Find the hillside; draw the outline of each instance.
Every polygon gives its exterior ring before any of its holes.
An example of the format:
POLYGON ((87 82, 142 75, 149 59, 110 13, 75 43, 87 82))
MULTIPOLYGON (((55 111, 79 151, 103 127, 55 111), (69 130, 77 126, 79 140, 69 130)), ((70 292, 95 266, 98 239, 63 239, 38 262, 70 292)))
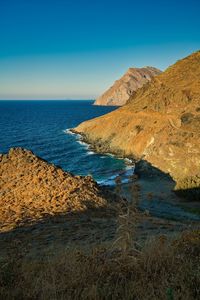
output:
POLYGON ((142 88, 138 90, 125 106, 104 116, 87 121, 75 128, 75 131, 81 133, 88 142, 92 143, 97 151, 111 151, 121 155, 130 156, 148 161, 154 166, 169 174, 178 182, 177 189, 183 189, 199 187, 200 183, 200 147, 199 143, 200 137, 200 50, 172 65, 164 72, 154 78, 142 88))
POLYGON ((129 68, 128 70, 119 80, 115 81, 114 85, 111 87, 102 95, 95 101, 94 105, 106 105, 111 106, 113 105, 120 106, 124 105, 135 92, 145 84, 150 81, 153 77, 161 73, 161 71, 153 67, 146 67, 142 68, 129 68))
POLYGON ((19 148, 14 148, 4 155, 0 155, 0 189, 1 193, 0 202, 0 231, 4 231, 13 228, 18 225, 29 222, 39 220, 48 215, 51 216, 58 214, 83 212, 90 208, 103 208, 107 202, 101 195, 101 193, 95 181, 89 176, 85 177, 75 176, 37 157, 30 151, 19 148))

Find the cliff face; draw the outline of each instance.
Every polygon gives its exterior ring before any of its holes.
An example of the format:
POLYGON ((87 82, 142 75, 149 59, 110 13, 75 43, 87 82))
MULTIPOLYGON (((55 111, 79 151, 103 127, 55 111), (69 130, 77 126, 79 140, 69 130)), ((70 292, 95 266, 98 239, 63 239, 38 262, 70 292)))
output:
POLYGON ((94 105, 106 105, 111 106, 113 105, 120 106, 124 105, 135 92, 145 84, 150 81, 153 77, 161 73, 161 71, 153 67, 146 67, 142 68, 129 68, 128 70, 120 79, 115 82, 113 86, 109 88, 106 92, 95 101, 94 105))
POLYGON ((200 51, 199 51, 179 61, 136 92, 136 94, 129 100, 127 105, 101 117, 80 124, 75 130, 83 134, 88 141, 94 144, 97 150, 101 150, 111 151, 125 155, 129 155, 146 160, 163 171, 171 174, 174 179, 178 182, 177 188, 181 187, 185 188, 195 186, 200 186, 200 180, 199 176, 200 172, 200 102, 200 51))
POLYGON ((0 155, 0 231, 5 231, 23 223, 41 219, 43 216, 61 213, 79 212, 87 210, 89 208, 99 208, 106 206, 106 200, 101 195, 98 187, 95 181, 89 176, 86 177, 74 176, 51 164, 37 157, 30 151, 19 148, 15 148, 10 150, 7 155, 0 155))

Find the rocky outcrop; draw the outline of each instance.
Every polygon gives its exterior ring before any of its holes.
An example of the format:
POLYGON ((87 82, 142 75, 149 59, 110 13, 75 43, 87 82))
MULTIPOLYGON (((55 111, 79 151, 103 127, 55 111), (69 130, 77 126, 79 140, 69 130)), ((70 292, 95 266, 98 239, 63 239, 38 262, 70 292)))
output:
POLYGON ((0 155, 0 231, 4 231, 12 228, 18 225, 40 219, 45 216, 49 215, 64 214, 74 212, 83 212, 90 208, 103 208, 106 204, 106 200, 102 195, 96 182, 89 176, 84 177, 80 176, 74 176, 51 164, 37 157, 30 151, 19 148, 10 149, 9 154, 0 155))
POLYGON ((150 81, 153 77, 161 73, 161 71, 153 67, 145 67, 143 68, 129 68, 127 72, 118 80, 115 82, 113 86, 109 88, 106 92, 95 101, 94 105, 120 106, 124 105, 135 92, 145 84, 150 81))
POLYGON ((161 170, 170 174, 178 183, 178 187, 183 186, 180 182, 191 182, 191 178, 195 178, 196 186, 200 184, 196 179, 200 173, 200 70, 200 51, 199 51, 179 61, 137 91, 135 95, 129 100, 127 105, 108 114, 92 120, 87 121, 79 125, 75 130, 84 135, 87 140, 92 143, 98 145, 98 150, 105 149, 112 151, 121 155, 137 157, 138 159, 142 158, 161 170))

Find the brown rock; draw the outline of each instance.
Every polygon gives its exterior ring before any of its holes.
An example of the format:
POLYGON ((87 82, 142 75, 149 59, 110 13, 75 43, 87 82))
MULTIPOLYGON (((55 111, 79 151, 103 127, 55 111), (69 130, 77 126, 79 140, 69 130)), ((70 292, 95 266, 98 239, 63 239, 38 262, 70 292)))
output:
POLYGON ((143 68, 129 68, 127 72, 118 80, 115 82, 113 86, 109 88, 106 92, 95 101, 94 105, 105 105, 112 106, 117 105, 115 106, 120 106, 124 105, 135 92, 145 84, 150 81, 153 77, 161 73, 161 71, 153 67, 145 67, 143 68))
POLYGON ((10 229, 18 225, 28 221, 33 221, 41 218, 46 215, 54 215, 60 213, 83 212, 90 208, 102 208, 106 206, 107 202, 103 197, 96 182, 89 176, 85 177, 72 175, 53 165, 37 157, 30 151, 20 148, 14 148, 9 151, 8 155, 1 155, 0 168, 0 231, 10 229))
POLYGON ((161 170, 172 175, 175 181, 188 182, 186 178, 196 177, 200 172, 200 108, 200 51, 195 53, 179 61, 162 73, 154 78, 135 93, 124 107, 118 109, 106 115, 85 122, 76 127, 75 131, 83 134, 88 141, 94 144, 101 145, 101 149, 106 149, 113 152, 125 155, 129 155, 146 160, 161 170))

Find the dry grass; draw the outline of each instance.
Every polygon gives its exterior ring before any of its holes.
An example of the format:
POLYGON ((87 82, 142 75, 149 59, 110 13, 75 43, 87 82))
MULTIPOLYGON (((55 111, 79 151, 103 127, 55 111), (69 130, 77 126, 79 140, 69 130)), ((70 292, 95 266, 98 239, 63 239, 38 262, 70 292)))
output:
MULTIPOLYGON (((118 212, 118 229, 115 243, 102 247, 96 246, 88 250, 71 249, 63 250, 59 252, 54 249, 46 254, 33 258, 28 257, 28 250, 19 242, 12 244, 6 258, 0 258, 0 299, 38 300, 87 299, 109 299, 166 300, 184 299, 185 300, 200 299, 200 231, 185 232, 180 236, 173 239, 163 236, 147 242, 144 246, 137 245, 135 241, 135 227, 142 214, 138 212, 137 208, 140 198, 140 185, 134 181, 131 186, 132 202, 129 203, 122 199, 116 204, 118 212)), ((120 196, 122 195, 120 177, 116 181, 116 190, 120 196)))
MULTIPOLYGON (((65 299, 107 299, 168 300, 182 299, 187 300, 200 299, 200 231, 194 231, 186 232, 175 238, 168 238, 164 235, 149 241, 142 247, 137 245, 135 241, 134 229, 141 214, 138 213, 137 208, 140 196, 140 188, 138 184, 133 183, 132 188, 133 202, 127 203, 122 199, 118 207, 119 211, 117 236, 115 244, 109 244, 105 247, 93 247, 90 252, 77 249, 70 249, 57 253, 53 253, 31 260, 27 258, 26 249, 22 249, 20 244, 14 245, 7 258, 1 262, 0 275, 0 299, 37 299, 41 300, 52 299, 56 300, 65 299)), ((116 190, 120 193, 121 181, 118 179, 116 190)))
MULTIPOLYGON (((131 201, 129 202, 121 197, 121 201, 118 202, 117 209, 118 221, 117 238, 114 244, 115 245, 117 245, 120 249, 122 251, 125 253, 130 250, 134 249, 136 252, 138 247, 135 241, 136 230, 136 226, 139 220, 141 214, 138 212, 138 208, 140 199, 140 188, 139 184, 134 181, 133 180, 132 176, 131 175, 129 179, 130 183, 130 189, 131 201)), ((115 189, 117 194, 119 195, 119 198, 122 194, 122 185, 120 177, 117 177, 115 181, 116 183, 115 189)))
POLYGON ((86 253, 76 250, 68 250, 56 256, 46 257, 41 258, 36 261, 27 261, 20 248, 16 247, 15 251, 9 254, 7 261, 1 262, 0 281, 0 299, 112 299, 142 299, 146 300, 151 299, 165 299, 169 300, 178 299, 190 300, 200 298, 200 232, 195 231, 182 234, 179 238, 172 240, 162 237, 151 241, 139 252, 129 249, 125 252, 116 248, 112 249, 98 248, 91 249, 91 253, 86 253))

